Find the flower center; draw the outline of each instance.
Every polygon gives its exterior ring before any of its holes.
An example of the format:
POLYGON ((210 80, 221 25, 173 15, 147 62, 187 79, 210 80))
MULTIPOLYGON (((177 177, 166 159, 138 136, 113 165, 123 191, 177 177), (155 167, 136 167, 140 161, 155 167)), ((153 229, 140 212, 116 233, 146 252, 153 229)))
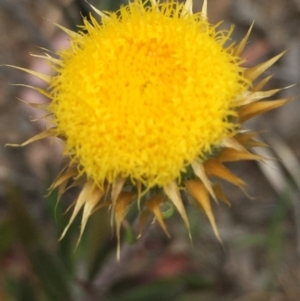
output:
POLYGON ((106 180, 112 182, 120 175, 143 181, 146 186, 165 185, 179 176, 190 163, 208 153, 225 138, 231 135, 235 125, 229 121, 234 114, 236 96, 242 93, 244 86, 238 59, 232 56, 230 52, 223 49, 223 42, 229 37, 223 34, 223 40, 207 22, 196 15, 181 17, 176 15, 169 4, 161 4, 161 9, 136 6, 122 8, 118 15, 112 14, 104 20, 104 25, 85 23, 86 32, 73 40, 70 49, 61 53, 62 63, 51 84, 53 97, 50 109, 54 114, 58 132, 66 137, 66 152, 70 154, 77 160, 89 177, 93 178, 100 186, 106 180))

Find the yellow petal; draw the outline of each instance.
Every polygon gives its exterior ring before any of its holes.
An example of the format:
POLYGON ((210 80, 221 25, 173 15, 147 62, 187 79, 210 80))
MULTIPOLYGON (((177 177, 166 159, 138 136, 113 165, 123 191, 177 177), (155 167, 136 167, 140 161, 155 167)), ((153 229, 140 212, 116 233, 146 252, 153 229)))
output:
POLYGON ((212 210, 209 197, 208 192, 204 185, 198 180, 189 180, 185 182, 185 185, 188 190, 191 194, 196 200, 203 210, 207 216, 210 222, 214 232, 219 241, 221 241, 221 240, 216 224, 214 216, 212 210))
POLYGON ((187 217, 185 209, 176 183, 175 182, 171 182, 170 184, 164 187, 164 190, 169 199, 171 200, 177 209, 183 220, 188 230, 190 239, 191 239, 190 228, 189 222, 187 217))

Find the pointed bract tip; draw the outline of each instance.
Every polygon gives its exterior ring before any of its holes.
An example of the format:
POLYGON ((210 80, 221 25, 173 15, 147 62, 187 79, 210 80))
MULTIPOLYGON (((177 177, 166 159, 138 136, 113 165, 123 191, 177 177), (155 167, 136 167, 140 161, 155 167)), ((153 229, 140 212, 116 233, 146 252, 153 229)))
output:
POLYGON ((157 5, 157 1, 155 0, 150 0, 152 5, 152 6, 156 6, 157 5))
POLYGON ((164 191, 168 197, 174 205, 178 211, 182 218, 190 234, 190 226, 189 222, 184 205, 180 196, 179 191, 177 184, 174 181, 164 187, 164 191))
POLYGON ((207 16, 207 0, 204 0, 203 3, 201 13, 204 19, 205 19, 209 18, 207 16))
POLYGON ((182 10, 181 16, 192 15, 193 13, 193 0, 186 0, 186 1, 182 10))
POLYGON ((86 0, 84 1, 87 2, 92 9, 101 17, 108 17, 106 14, 99 10, 91 4, 86 0))
POLYGON ((5 65, 5 66, 13 68, 19 70, 23 71, 36 77, 49 84, 51 80, 52 77, 49 75, 34 71, 35 70, 31 70, 26 68, 22 68, 17 66, 11 65, 5 65))

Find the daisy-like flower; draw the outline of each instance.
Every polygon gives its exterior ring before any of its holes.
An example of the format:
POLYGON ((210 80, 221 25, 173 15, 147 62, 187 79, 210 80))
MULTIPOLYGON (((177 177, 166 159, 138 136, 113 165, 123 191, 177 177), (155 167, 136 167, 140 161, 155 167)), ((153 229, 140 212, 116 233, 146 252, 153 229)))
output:
POLYGON ((137 204, 141 230, 148 216, 154 217, 168 236, 161 205, 168 201, 177 209, 190 232, 189 222, 181 194, 187 194, 190 201, 201 208, 207 216, 217 237, 220 239, 211 206, 211 200, 219 200, 229 203, 219 182, 212 182, 211 177, 225 180, 243 189, 246 184, 226 167, 223 163, 242 160, 260 160, 264 158, 249 152, 249 148, 262 145, 255 139, 256 133, 241 128, 242 123, 257 115, 284 105, 289 99, 261 100, 275 94, 278 90, 262 91, 263 86, 269 81, 270 76, 253 83, 262 73, 279 59, 283 53, 253 68, 243 68, 241 55, 250 34, 251 28, 239 44, 231 43, 231 30, 218 30, 218 25, 211 25, 207 19, 207 0, 200 13, 192 13, 192 0, 181 3, 172 0, 167 2, 134 0, 115 13, 102 12, 91 6, 101 19, 101 24, 91 15, 91 22, 85 19, 78 33, 57 25, 70 36, 70 49, 58 52, 59 58, 55 58, 47 54, 43 56, 51 65, 54 75, 41 74, 31 70, 18 68, 42 79, 50 85, 47 91, 32 87, 50 98, 51 102, 47 107, 49 113, 46 117, 54 126, 27 141, 22 146, 45 137, 58 137, 63 143, 65 156, 70 157, 70 162, 62 171, 51 187, 59 189, 59 198, 69 186, 84 185, 77 198, 71 218, 62 235, 63 237, 79 211, 83 209, 80 238, 91 214, 97 209, 104 207, 110 211, 119 242, 121 224, 130 205, 137 204))

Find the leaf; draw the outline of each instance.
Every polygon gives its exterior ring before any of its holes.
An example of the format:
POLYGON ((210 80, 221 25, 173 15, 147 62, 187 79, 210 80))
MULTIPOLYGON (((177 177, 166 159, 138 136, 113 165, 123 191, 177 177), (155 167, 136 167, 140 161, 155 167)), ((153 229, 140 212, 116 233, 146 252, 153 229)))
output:
POLYGON ((1 236, 0 243, 0 260, 2 256, 2 255, 6 253, 10 248, 15 238, 14 227, 12 226, 14 226, 9 219, 4 219, 6 220, 2 220, 0 224, 0 238, 1 236))
MULTIPOLYGON (((30 280, 25 278, 21 280, 20 280, 18 284, 18 293, 19 297, 18 301, 35 301, 37 300, 35 295, 34 288, 30 282, 30 280)), ((5 299, 0 301, 10 301, 12 300, 7 298, 7 299, 3 298, 5 299)), ((2 298, 1 292, 0 290, 0 295, 2 298)))
POLYGON ((57 301, 70 300, 70 286, 71 280, 63 266, 59 264, 57 258, 55 258, 48 253, 41 247, 37 246, 38 247, 28 249, 28 256, 35 273, 45 292, 50 300, 57 301))
POLYGON ((12 190, 9 195, 8 200, 10 204, 11 208, 11 213, 13 228, 18 238, 25 247, 35 245, 39 238, 38 228, 35 224, 33 219, 28 210, 28 208, 23 200, 23 198, 20 194, 19 190, 12 187, 12 190))

